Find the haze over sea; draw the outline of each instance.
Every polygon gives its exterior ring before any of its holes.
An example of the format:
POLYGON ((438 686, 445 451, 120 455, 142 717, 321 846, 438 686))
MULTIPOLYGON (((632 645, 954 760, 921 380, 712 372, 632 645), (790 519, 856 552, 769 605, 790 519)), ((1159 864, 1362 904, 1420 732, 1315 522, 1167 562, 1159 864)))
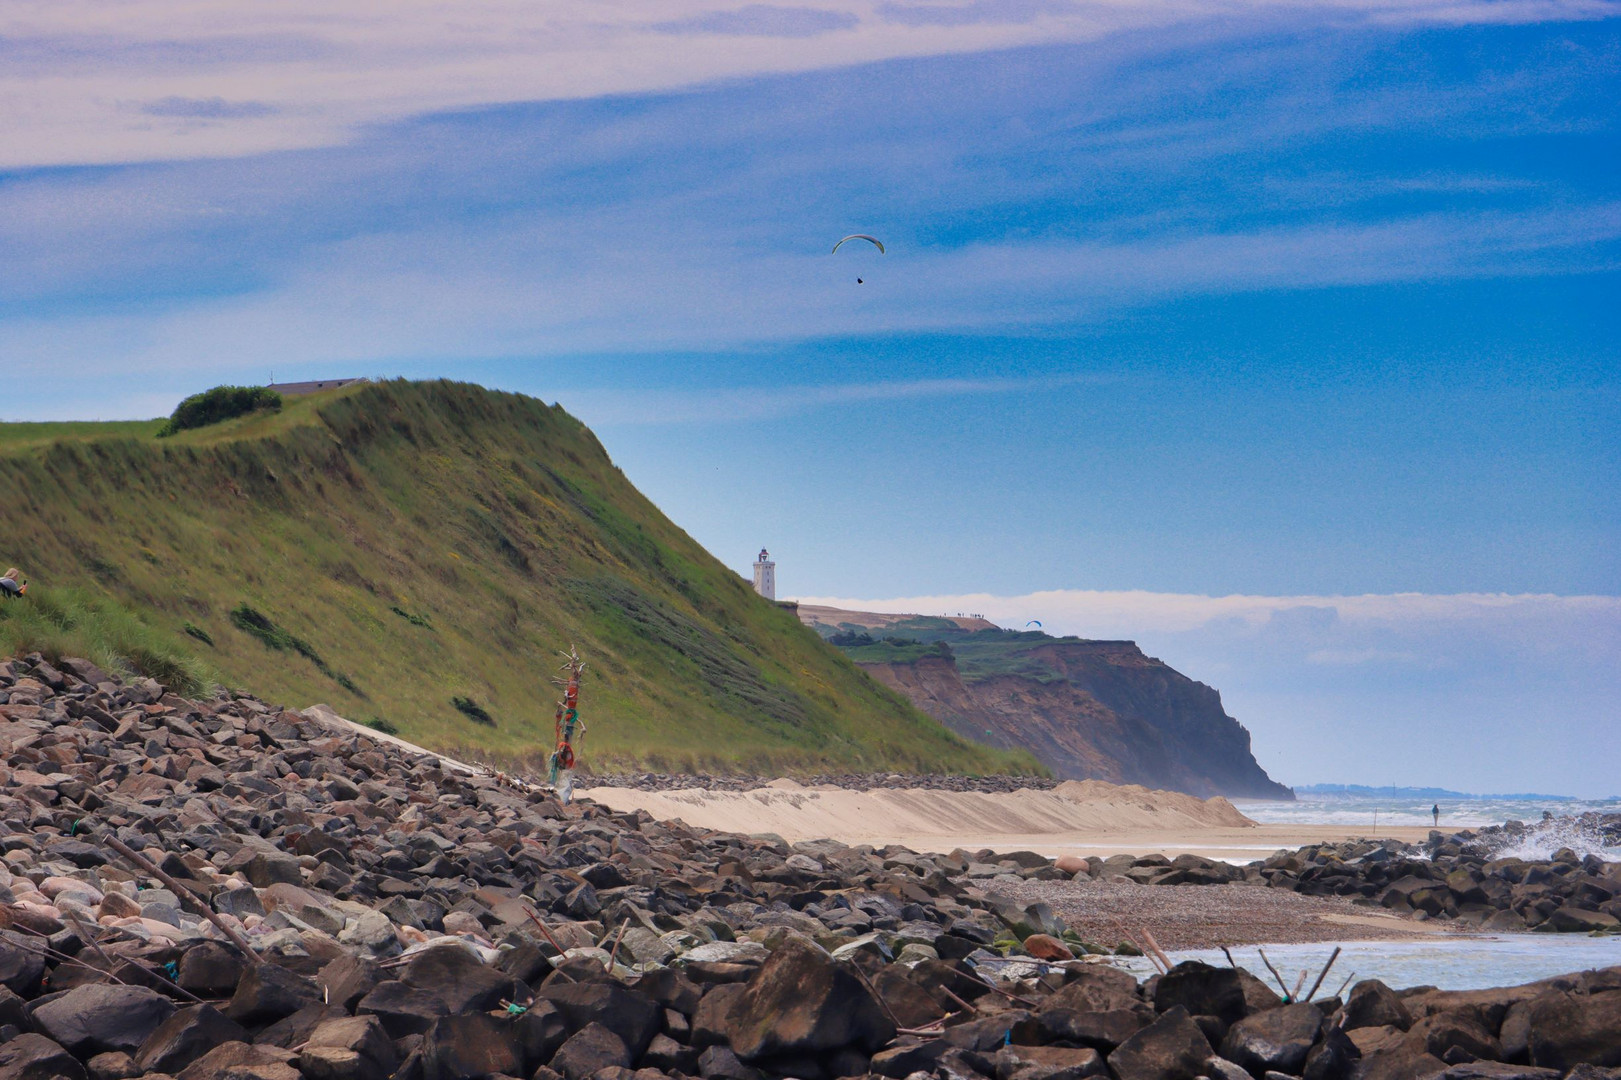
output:
MULTIPOLYGON (((1353 828, 1366 826, 1370 836, 1385 827, 1432 826, 1432 806, 1441 808, 1439 828, 1447 832, 1519 821, 1534 825, 1550 813, 1556 820, 1577 817, 1590 812, 1621 813, 1621 798, 1578 799, 1541 795, 1461 795, 1424 797, 1398 789, 1394 794, 1362 793, 1344 794, 1300 793, 1295 802, 1234 800, 1234 805, 1245 815, 1262 824, 1319 824, 1353 828)), ((1561 820, 1540 829, 1523 843, 1503 850, 1504 855, 1545 858, 1562 847, 1569 847, 1581 854, 1602 853, 1611 858, 1621 855, 1621 848, 1603 845, 1593 833, 1561 820)))

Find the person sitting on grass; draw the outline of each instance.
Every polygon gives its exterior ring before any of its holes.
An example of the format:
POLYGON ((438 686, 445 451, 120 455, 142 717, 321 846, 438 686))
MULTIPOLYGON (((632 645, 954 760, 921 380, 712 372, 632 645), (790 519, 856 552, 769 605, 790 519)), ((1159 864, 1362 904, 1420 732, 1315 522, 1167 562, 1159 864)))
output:
POLYGON ((4 576, 0 578, 0 595, 7 599, 13 599, 23 596, 27 591, 27 582, 21 578, 19 570, 14 567, 7 570, 4 576))

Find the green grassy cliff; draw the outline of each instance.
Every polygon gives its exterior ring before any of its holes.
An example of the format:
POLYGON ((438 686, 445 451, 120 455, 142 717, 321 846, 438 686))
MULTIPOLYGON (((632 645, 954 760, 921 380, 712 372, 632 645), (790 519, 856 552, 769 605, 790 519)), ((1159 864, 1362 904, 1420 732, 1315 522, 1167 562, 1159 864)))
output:
POLYGON ((351 718, 382 723, 425 745, 507 761, 537 761, 550 751, 557 652, 574 643, 590 665, 582 694, 585 760, 596 767, 777 771, 846 768, 985 772, 1031 762, 964 741, 873 680, 783 609, 765 601, 665 517, 626 480, 588 429, 557 406, 463 384, 388 382, 287 401, 286 407, 157 440, 159 423, 0 425, 0 562, 18 565, 33 582, 28 598, 0 606, 0 650, 80 651, 179 681, 221 681, 297 707, 324 701, 351 718))

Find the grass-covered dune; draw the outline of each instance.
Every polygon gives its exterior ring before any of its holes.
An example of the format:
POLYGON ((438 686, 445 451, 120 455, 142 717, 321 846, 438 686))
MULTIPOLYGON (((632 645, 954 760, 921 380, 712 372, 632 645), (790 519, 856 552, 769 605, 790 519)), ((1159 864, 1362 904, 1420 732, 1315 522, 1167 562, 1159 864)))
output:
POLYGON ((557 406, 464 384, 386 382, 288 401, 285 407, 158 439, 159 421, 102 425, 0 424, 0 562, 19 565, 33 582, 27 599, 0 605, 0 651, 76 652, 194 686, 216 680, 300 707, 323 700, 354 719, 378 723, 435 748, 464 750, 502 761, 537 761, 550 751, 557 653, 575 644, 589 664, 582 695, 585 761, 597 767, 771 771, 842 769, 993 771, 1034 763, 966 742, 876 682, 698 546, 627 482, 589 430, 557 406))

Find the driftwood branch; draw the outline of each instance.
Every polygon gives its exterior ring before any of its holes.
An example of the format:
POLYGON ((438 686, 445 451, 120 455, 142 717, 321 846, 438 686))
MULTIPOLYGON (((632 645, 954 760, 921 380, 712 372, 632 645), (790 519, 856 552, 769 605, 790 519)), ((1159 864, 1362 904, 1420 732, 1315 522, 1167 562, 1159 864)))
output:
POLYGON ((1308 1002, 1312 1000, 1321 986, 1329 971, 1333 966, 1341 953, 1341 947, 1336 946, 1327 963, 1319 974, 1317 979, 1303 1000, 1308 1002))
POLYGON ((1259 955, 1276 982, 1282 995, 1285 1004, 1290 1003, 1291 999, 1287 988, 1282 977, 1266 956, 1263 949, 1258 949, 1259 955))
POLYGON ((161 882, 175 894, 178 900, 185 901, 189 900, 192 907, 218 929, 245 954, 247 961, 255 967, 260 966, 263 962, 246 939, 217 916, 207 903, 152 862, 145 856, 126 845, 108 830, 102 834, 106 843, 140 869, 161 882))

